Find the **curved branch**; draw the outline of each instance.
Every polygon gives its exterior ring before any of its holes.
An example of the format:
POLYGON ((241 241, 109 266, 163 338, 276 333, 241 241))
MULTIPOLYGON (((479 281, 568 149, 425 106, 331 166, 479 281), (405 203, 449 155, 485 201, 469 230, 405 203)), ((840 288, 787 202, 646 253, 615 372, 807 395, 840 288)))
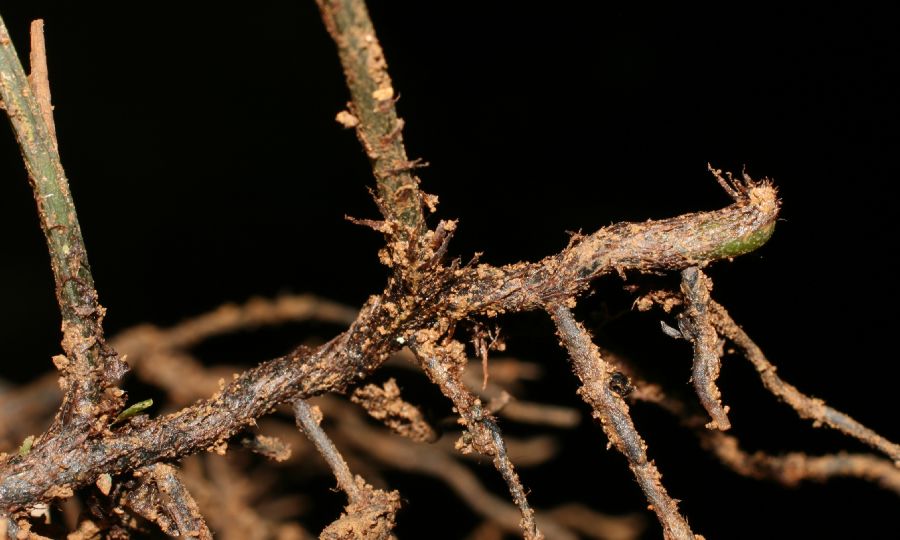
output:
MULTIPOLYGON (((812 420, 815 427, 825 425, 856 439, 885 454, 900 468, 900 445, 889 440, 847 415, 827 405, 823 400, 811 397, 801 392, 797 388, 783 380, 776 374, 777 368, 766 357, 762 350, 731 317, 722 305, 710 299, 709 306, 710 320, 718 333, 735 344, 742 352, 744 357, 753 364, 767 390, 793 408, 801 418, 812 420)), ((656 290, 638 298, 635 303, 639 310, 648 310, 655 304, 659 305, 667 312, 684 301, 682 296, 668 290, 656 290)))
POLYGON ((793 452, 782 455, 773 455, 758 451, 751 453, 741 449, 739 441, 735 436, 703 428, 705 420, 702 416, 690 413, 685 403, 664 393, 658 385, 637 380, 635 385, 639 388, 629 396, 633 399, 654 404, 678 418, 682 425, 694 431, 703 447, 715 455, 720 462, 739 474, 753 478, 771 480, 787 486, 794 486, 804 480, 826 481, 834 477, 844 477, 857 478, 877 484, 900 495, 900 470, 889 461, 874 455, 841 453, 812 456, 802 452, 793 452))
POLYGON ((565 250, 536 263, 518 263, 498 268, 480 264, 474 272, 463 275, 452 291, 449 300, 450 308, 461 316, 473 313, 495 314, 507 311, 542 309, 544 305, 565 300, 584 292, 590 281, 614 271, 622 274, 628 271, 646 272, 679 270, 750 252, 764 244, 773 233, 780 205, 775 188, 767 181, 751 183, 734 203, 720 210, 686 214, 673 218, 635 223, 618 223, 604 228, 589 236, 574 236, 565 250))
POLYGON ((781 379, 776 373, 776 367, 768 361, 763 352, 759 347, 740 326, 735 323, 723 306, 711 300, 710 309, 713 316, 712 321, 718 331, 741 349, 745 357, 753 364, 766 388, 789 405, 804 419, 812 420, 815 425, 824 424, 856 439, 884 453, 894 462, 895 466, 900 467, 900 445, 889 440, 845 414, 827 405, 822 400, 810 397, 800 392, 797 388, 781 379))
POLYGON ((349 327, 357 317, 359 310, 309 294, 279 296, 274 298, 252 298, 241 304, 226 303, 208 312, 195 316, 164 329, 148 324, 143 324, 124 331, 110 339, 116 349, 128 353, 129 364, 139 361, 139 357, 151 349, 187 349, 207 339, 241 330, 248 331, 259 327, 311 320, 349 327))
POLYGON ((707 441, 703 439, 703 445, 732 470, 747 477, 772 480, 788 486, 794 486, 805 480, 822 482, 835 477, 857 478, 871 482, 900 495, 900 471, 888 460, 869 454, 852 454, 844 452, 828 455, 814 456, 801 452, 794 452, 775 456, 760 452, 749 453, 741 449, 737 439, 720 433, 710 433, 707 441))

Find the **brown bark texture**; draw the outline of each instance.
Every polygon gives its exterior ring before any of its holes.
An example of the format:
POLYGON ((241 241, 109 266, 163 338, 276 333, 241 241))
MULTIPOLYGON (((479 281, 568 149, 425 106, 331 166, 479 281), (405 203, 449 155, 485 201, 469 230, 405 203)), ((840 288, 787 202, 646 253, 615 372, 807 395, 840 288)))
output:
POLYGON ((549 459, 559 450, 552 439, 506 436, 500 421, 570 430, 579 420, 578 410, 514 399, 515 387, 541 370, 525 361, 494 358, 503 341, 485 324, 511 312, 538 311, 551 319, 579 386, 578 393, 638 483, 667 539, 700 539, 678 507, 678 494, 669 494, 630 413, 630 403, 645 401, 661 406, 698 434, 703 446, 736 473, 788 484, 841 476, 857 477, 899 492, 900 446, 780 379, 761 350, 712 297, 712 281, 702 268, 753 251, 772 237, 781 204, 772 182, 710 170, 732 201, 721 209, 639 222, 616 223, 586 234, 573 234, 567 247, 538 261, 498 266, 446 257, 457 223, 448 218, 429 225, 438 198, 421 190, 415 171, 424 163, 409 159, 385 55, 362 0, 316 0, 326 29, 335 43, 351 99, 336 121, 355 132, 371 164, 381 220, 353 220, 384 234, 379 258, 390 272, 383 290, 375 293, 357 310, 305 295, 226 306, 168 329, 141 326, 107 341, 103 329, 104 308, 100 304, 56 138, 42 25, 32 25, 31 72, 28 76, 0 19, 0 96, 23 157, 49 251, 62 323, 62 352, 53 359, 59 372, 0 396, 0 441, 20 447, 0 457, 0 537, 39 538, 42 519, 52 511, 68 515, 70 539, 125 538, 155 529, 175 537, 208 538, 308 538, 310 533, 279 513, 290 514, 303 504, 289 497, 257 505, 258 487, 276 479, 246 476, 235 462, 214 459, 239 445, 283 467, 306 463, 326 464, 347 500, 344 513, 321 531, 320 539, 391 538, 405 500, 382 479, 380 469, 395 469, 433 477, 448 486, 484 523, 477 533, 485 538, 512 532, 529 539, 636 538, 645 526, 641 515, 609 517, 577 504, 535 509, 516 467, 549 459), (602 350, 572 310, 600 276, 680 275, 680 288, 631 287, 638 310, 658 305, 677 316, 678 328, 664 327, 668 335, 691 342, 693 353, 692 383, 705 417, 638 376, 628 362, 602 350), (806 418, 864 442, 888 458, 845 453, 815 457, 799 452, 781 456, 745 452, 727 430, 733 426, 717 382, 725 343, 732 343, 758 372, 765 388, 806 418), (325 321, 345 328, 322 344, 298 344, 291 352, 231 376, 231 368, 204 367, 190 352, 194 344, 234 331, 304 320, 325 321), (369 381, 385 364, 420 373, 451 403, 460 433, 457 442, 448 445, 439 428, 403 394, 396 380, 369 381), (167 394, 166 412, 157 415, 150 400, 130 404, 118 384, 127 371, 167 394), (487 457, 507 488, 511 502, 487 490, 461 461, 473 455, 487 457), (52 416, 48 427, 34 436, 30 431, 52 416))

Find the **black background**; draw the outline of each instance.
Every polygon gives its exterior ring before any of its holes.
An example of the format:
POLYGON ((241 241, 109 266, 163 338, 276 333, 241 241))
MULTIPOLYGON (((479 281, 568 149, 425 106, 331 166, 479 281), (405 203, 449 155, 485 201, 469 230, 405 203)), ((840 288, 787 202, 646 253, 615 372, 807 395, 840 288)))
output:
MULTIPOLYGON (((614 221, 647 219, 726 205, 729 199, 705 171, 707 164, 775 179, 784 202, 782 219, 771 242, 756 253, 712 267, 716 296, 759 342, 784 378, 894 440, 898 439, 896 353, 895 181, 898 119, 896 33, 891 14, 813 10, 796 13, 748 8, 728 13, 684 6, 592 9, 579 3, 373 2, 372 13, 398 91, 409 153, 432 163, 422 174, 424 189, 440 196, 439 216, 460 219, 453 254, 467 258, 477 250, 491 264, 538 258, 564 247, 569 229, 590 231, 614 221)), ((365 187, 373 181, 354 135, 332 120, 348 98, 333 46, 320 24, 314 2, 254 2, 241 9, 138 1, 113 9, 83 3, 3 0, 0 10, 22 55, 30 19, 45 18, 59 141, 111 334, 140 322, 171 324, 224 302, 283 292, 309 292, 356 305, 383 286, 385 272, 376 259, 380 237, 342 218, 377 216, 365 187)), ((842 480, 790 489, 737 477, 700 451, 692 438, 662 413, 636 406, 634 415, 669 486, 696 530, 709 538, 896 537, 897 496, 860 481, 842 480)), ((58 346, 58 320, 48 262, 28 185, 10 130, 0 130, 0 335, 3 345, 2 377, 20 382, 48 369, 58 346)), ((645 504, 621 457, 607 450, 600 429, 588 425, 566 439, 569 466, 522 471, 537 506, 577 499, 611 513, 640 510, 645 504)), ((745 361, 729 358, 720 380, 737 434, 748 448, 774 452, 862 450, 860 445, 803 421, 766 394, 745 361)), ((606 278, 578 310, 606 345, 630 354, 640 366, 670 385, 688 390, 689 349, 658 334, 658 315, 628 315, 606 323, 602 314, 629 308, 617 278, 606 278)), ((510 352, 547 365, 547 382, 533 386, 531 398, 582 407, 548 322, 536 314, 505 319, 510 352)), ((397 478, 408 507, 400 518, 400 537, 437 536, 462 537, 473 523, 464 509, 437 506, 455 500, 442 485, 397 478)), ((207 350, 206 361, 255 364, 305 336, 242 340, 207 350)))

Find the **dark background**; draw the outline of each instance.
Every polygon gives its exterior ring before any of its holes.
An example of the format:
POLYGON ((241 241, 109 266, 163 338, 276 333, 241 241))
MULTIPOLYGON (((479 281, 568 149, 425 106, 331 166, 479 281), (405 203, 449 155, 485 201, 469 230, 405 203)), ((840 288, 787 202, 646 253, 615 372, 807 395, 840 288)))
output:
MULTIPOLYGON (((746 10, 729 13, 684 6, 598 10, 576 3, 409 2, 373 2, 372 12, 399 96, 409 154, 432 163, 421 175, 424 189, 440 196, 439 216, 460 219, 454 254, 467 258, 477 250, 491 263, 533 260, 564 247, 568 230, 591 230, 618 220, 638 220, 724 206, 730 201, 705 170, 707 164, 775 179, 784 201, 782 219, 771 242, 756 253, 712 267, 716 296, 759 342, 784 378, 894 440, 898 439, 896 361, 896 206, 898 102, 895 18, 884 12, 746 10)), ((372 177, 354 135, 333 122, 347 97, 338 61, 312 2, 255 2, 240 10, 165 2, 135 2, 113 9, 70 2, 4 0, 0 9, 21 55, 26 51, 28 20, 45 17, 51 78, 61 152, 72 187, 110 335, 142 321, 168 325, 227 301, 305 290, 357 306, 383 286, 385 271, 377 262, 378 235, 342 219, 378 215, 365 189, 372 177)), ((860 481, 840 480, 791 489, 737 477, 699 450, 693 438, 662 413, 638 405, 634 414, 669 487, 697 531, 710 538, 895 537, 897 496, 860 481)), ((46 253, 26 178, 10 130, 0 130, 0 335, 4 350, 2 377, 20 382, 48 369, 58 346, 58 319, 46 253)), ((637 511, 646 504, 619 455, 606 451, 601 431, 588 424, 567 439, 564 465, 522 471, 537 506, 577 499, 608 512, 637 511)), ((864 450, 853 441, 812 427, 765 393, 748 363, 728 358, 720 380, 737 434, 747 448, 774 452, 864 450)), ((658 315, 630 314, 610 322, 602 314, 629 309, 617 278, 606 278, 578 310, 606 345, 627 353, 652 376, 687 391, 690 349, 659 334, 658 315)), ((547 382, 533 387, 531 398, 582 407, 548 322, 537 314, 505 319, 510 352, 547 365, 547 382)), ((438 509, 456 500, 439 484, 396 478, 408 506, 399 518, 401 538, 433 537, 436 519, 448 538, 462 537, 474 523, 464 508, 438 509)), ((306 337, 277 335, 277 339, 242 339, 208 349, 205 361, 255 364, 306 337)))

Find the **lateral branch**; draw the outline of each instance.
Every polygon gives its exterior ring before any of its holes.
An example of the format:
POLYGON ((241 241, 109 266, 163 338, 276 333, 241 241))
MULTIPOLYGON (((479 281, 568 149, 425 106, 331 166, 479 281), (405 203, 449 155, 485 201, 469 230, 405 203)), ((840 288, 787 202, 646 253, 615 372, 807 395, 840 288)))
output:
POLYGON ((574 371, 582 383, 579 393, 586 403, 591 406, 595 417, 600 421, 611 445, 625 456, 633 473, 663 528, 665 539, 694 540, 695 536, 684 517, 680 514, 676 500, 669 496, 661 482, 661 475, 653 462, 648 459, 646 452, 646 444, 637 432, 629 413, 629 407, 622 397, 615 392, 611 379, 616 370, 605 361, 584 326, 577 322, 569 309, 561 303, 548 308, 562 342, 570 357, 574 371))

